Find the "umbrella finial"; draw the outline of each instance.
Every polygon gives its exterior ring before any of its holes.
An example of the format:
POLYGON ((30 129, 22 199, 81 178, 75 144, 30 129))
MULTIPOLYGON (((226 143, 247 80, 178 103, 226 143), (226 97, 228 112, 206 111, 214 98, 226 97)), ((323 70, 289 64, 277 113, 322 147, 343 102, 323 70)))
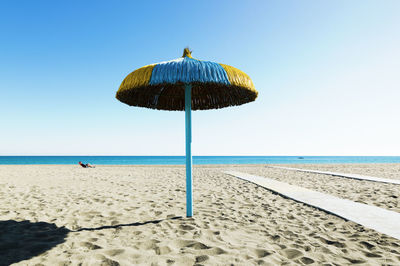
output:
POLYGON ((187 48, 184 48, 183 56, 181 57, 187 57, 192 58, 191 53, 193 51, 190 51, 189 47, 185 47, 187 48))

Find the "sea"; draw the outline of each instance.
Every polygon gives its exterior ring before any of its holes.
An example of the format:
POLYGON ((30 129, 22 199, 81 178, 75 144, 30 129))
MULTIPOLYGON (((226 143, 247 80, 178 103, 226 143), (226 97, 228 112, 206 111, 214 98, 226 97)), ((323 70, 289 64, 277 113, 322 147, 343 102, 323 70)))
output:
MULTIPOLYGON (((87 163, 98 165, 181 165, 185 164, 185 156, 0 156, 0 165, 65 165, 76 164, 80 161, 87 163)), ((193 164, 197 165, 214 164, 303 164, 333 164, 338 163, 342 164, 353 163, 400 163, 400 156, 193 156, 193 164)))

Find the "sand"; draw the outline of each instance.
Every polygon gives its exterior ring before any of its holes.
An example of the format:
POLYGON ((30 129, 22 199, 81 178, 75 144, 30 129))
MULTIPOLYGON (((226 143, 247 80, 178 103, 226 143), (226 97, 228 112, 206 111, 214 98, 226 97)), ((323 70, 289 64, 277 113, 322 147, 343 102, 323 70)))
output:
MULTIPOLYGON (((279 196, 255 185, 224 174, 220 171, 232 168, 245 172, 252 171, 272 178, 301 179, 293 172, 272 173, 263 166, 203 166, 194 168, 194 219, 185 218, 185 172, 182 166, 147 167, 143 166, 99 166, 93 169, 84 169, 77 166, 0 166, 0 265, 14 263, 18 265, 176 265, 281 265, 307 264, 346 265, 356 263, 363 263, 369 265, 398 265, 400 261, 400 241, 324 212, 279 196)), ((380 187, 375 183, 365 183, 366 190, 348 189, 353 183, 365 181, 344 180, 336 177, 337 189, 329 188, 330 193, 339 193, 362 194, 367 198, 371 191, 383 192, 381 201, 370 200, 367 204, 396 204, 394 210, 398 210, 398 202, 385 199, 393 192, 398 194, 399 188, 389 192, 390 187, 380 187)), ((304 179, 310 179, 309 183, 317 183, 319 176, 302 173, 304 179)))

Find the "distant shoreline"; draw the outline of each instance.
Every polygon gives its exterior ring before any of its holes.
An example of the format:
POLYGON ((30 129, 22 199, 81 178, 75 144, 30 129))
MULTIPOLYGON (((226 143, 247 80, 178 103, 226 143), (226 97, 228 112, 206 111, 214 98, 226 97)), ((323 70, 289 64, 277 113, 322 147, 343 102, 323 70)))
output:
MULTIPOLYGON (((193 165, 244 165, 289 164, 345 164, 396 163, 400 163, 400 156, 193 156, 193 165)), ((181 165, 185 165, 185 156, 0 156, 0 165, 71 165, 78 164, 79 161, 96 165, 181 165)))

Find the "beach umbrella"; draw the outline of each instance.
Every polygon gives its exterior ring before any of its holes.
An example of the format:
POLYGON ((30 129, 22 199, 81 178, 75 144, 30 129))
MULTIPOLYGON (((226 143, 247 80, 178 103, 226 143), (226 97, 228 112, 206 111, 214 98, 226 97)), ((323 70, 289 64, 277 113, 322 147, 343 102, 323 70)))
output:
POLYGON ((116 98, 120 101, 131 106, 143 107, 160 110, 181 111, 185 111, 186 139, 186 211, 187 217, 192 217, 193 213, 192 194, 192 159, 191 144, 192 140, 191 119, 191 110, 199 110, 216 109, 244 104, 253 101, 257 98, 258 93, 255 89, 252 81, 249 76, 240 70, 230 66, 213 62, 200 60, 192 58, 190 49, 185 48, 182 57, 177 59, 149 65, 145 66, 134 71, 127 76, 121 84, 116 94, 116 98))

